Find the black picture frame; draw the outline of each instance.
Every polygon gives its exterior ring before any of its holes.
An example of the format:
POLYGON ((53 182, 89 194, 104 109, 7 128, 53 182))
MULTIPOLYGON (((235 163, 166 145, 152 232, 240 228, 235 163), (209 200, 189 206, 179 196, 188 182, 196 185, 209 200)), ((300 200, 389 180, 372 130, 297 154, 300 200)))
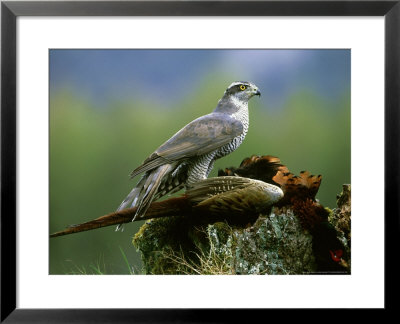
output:
MULTIPOLYGON (((16 274, 16 161, 16 48, 17 40, 16 19, 20 16, 384 16, 385 22, 385 189, 385 310, 396 308, 395 294, 398 278, 393 261, 398 254, 397 250, 400 224, 399 215, 399 139, 400 117, 399 113, 400 91, 400 0, 388 1, 295 1, 290 1, 100 1, 2 1, 1 6, 1 238, 1 321, 8 323, 57 323, 116 322, 120 323, 131 322, 236 322, 241 315, 248 316, 250 312, 263 312, 263 310, 217 310, 170 309, 16 309, 16 274)), ((375 170, 373 163, 373 152, 370 156, 365 156, 365 163, 371 164, 371 174, 365 175, 371 178, 382 176, 382 170, 375 170)))

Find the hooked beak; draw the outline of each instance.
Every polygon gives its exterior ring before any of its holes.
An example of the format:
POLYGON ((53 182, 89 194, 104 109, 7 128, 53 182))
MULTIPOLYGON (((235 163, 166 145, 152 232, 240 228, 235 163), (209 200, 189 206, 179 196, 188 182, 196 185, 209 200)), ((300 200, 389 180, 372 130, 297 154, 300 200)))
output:
POLYGON ((260 97, 261 96, 261 92, 257 89, 256 88, 254 95, 258 95, 260 97))

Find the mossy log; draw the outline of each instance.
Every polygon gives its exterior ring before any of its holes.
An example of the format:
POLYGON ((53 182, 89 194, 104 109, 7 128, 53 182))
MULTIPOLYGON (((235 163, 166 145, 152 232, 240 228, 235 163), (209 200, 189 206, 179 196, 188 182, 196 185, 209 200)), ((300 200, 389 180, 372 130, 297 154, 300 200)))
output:
POLYGON ((340 265, 333 262, 333 267, 329 266, 330 257, 329 252, 335 257, 332 251, 324 249, 318 240, 324 240, 324 235, 319 232, 306 230, 292 208, 288 207, 274 207, 257 217, 242 215, 241 219, 218 219, 206 215, 193 217, 187 216, 174 216, 165 218, 148 220, 134 237, 133 244, 141 252, 145 274, 318 274, 322 273, 345 274, 350 273, 350 241, 351 235, 350 226, 351 210, 350 185, 343 185, 343 191, 338 197, 337 208, 329 211, 328 226, 334 230, 338 240, 342 243, 345 250, 340 265))

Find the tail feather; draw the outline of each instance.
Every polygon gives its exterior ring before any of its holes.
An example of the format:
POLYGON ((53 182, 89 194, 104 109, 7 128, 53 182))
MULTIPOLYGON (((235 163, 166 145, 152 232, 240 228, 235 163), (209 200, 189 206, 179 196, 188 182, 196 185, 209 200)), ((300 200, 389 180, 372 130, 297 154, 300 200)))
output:
MULTIPOLYGON (((72 225, 61 231, 53 233, 49 236, 52 238, 95 229, 119 224, 120 225, 131 222, 137 210, 137 207, 133 207, 111 213, 81 224, 72 225)), ((146 215, 141 218, 135 220, 144 220, 154 218, 173 216, 178 216, 188 214, 192 211, 192 202, 185 196, 172 198, 159 202, 153 202, 147 211, 146 215)))
POLYGON ((133 188, 126 198, 125 198, 118 208, 117 211, 120 211, 124 209, 129 208, 129 206, 134 198, 135 196, 136 198, 138 191, 139 193, 139 188, 135 187, 136 188, 133 188))
POLYGON ((186 164, 181 164, 172 171, 168 176, 163 178, 157 192, 154 197, 154 201, 168 194, 172 194, 184 188, 185 186, 185 182, 187 178, 187 174, 188 168, 186 164))
MULTIPOLYGON (((177 167, 176 163, 165 164, 145 173, 141 179, 119 206, 116 212, 118 212, 131 207, 136 208, 136 212, 133 217, 132 221, 138 218, 142 218, 145 214, 151 203, 156 200, 169 193, 173 193, 183 188, 186 175, 187 168, 180 165, 177 167)), ((123 230, 123 224, 119 224, 116 229, 116 231, 123 230)))
POLYGON ((154 198, 157 193, 162 180, 167 174, 173 170, 173 166, 171 164, 167 164, 159 167, 154 171, 150 174, 147 180, 141 189, 138 196, 137 205, 138 208, 133 220, 144 215, 154 198))

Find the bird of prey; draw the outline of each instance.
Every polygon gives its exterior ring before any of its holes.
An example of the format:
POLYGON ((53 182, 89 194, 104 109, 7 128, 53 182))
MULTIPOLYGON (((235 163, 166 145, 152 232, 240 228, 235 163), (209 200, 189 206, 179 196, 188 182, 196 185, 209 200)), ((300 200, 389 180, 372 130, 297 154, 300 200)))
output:
POLYGON ((232 152, 239 147, 247 133, 249 124, 248 102, 253 96, 262 94, 254 83, 241 81, 232 83, 226 90, 213 112, 192 121, 180 130, 151 154, 147 159, 131 173, 131 179, 143 173, 142 177, 137 184, 123 201, 117 211, 130 207, 137 207, 133 220, 144 215, 152 202, 167 194, 172 193, 184 188, 188 189, 196 182, 206 179, 211 171, 216 160, 232 152))

